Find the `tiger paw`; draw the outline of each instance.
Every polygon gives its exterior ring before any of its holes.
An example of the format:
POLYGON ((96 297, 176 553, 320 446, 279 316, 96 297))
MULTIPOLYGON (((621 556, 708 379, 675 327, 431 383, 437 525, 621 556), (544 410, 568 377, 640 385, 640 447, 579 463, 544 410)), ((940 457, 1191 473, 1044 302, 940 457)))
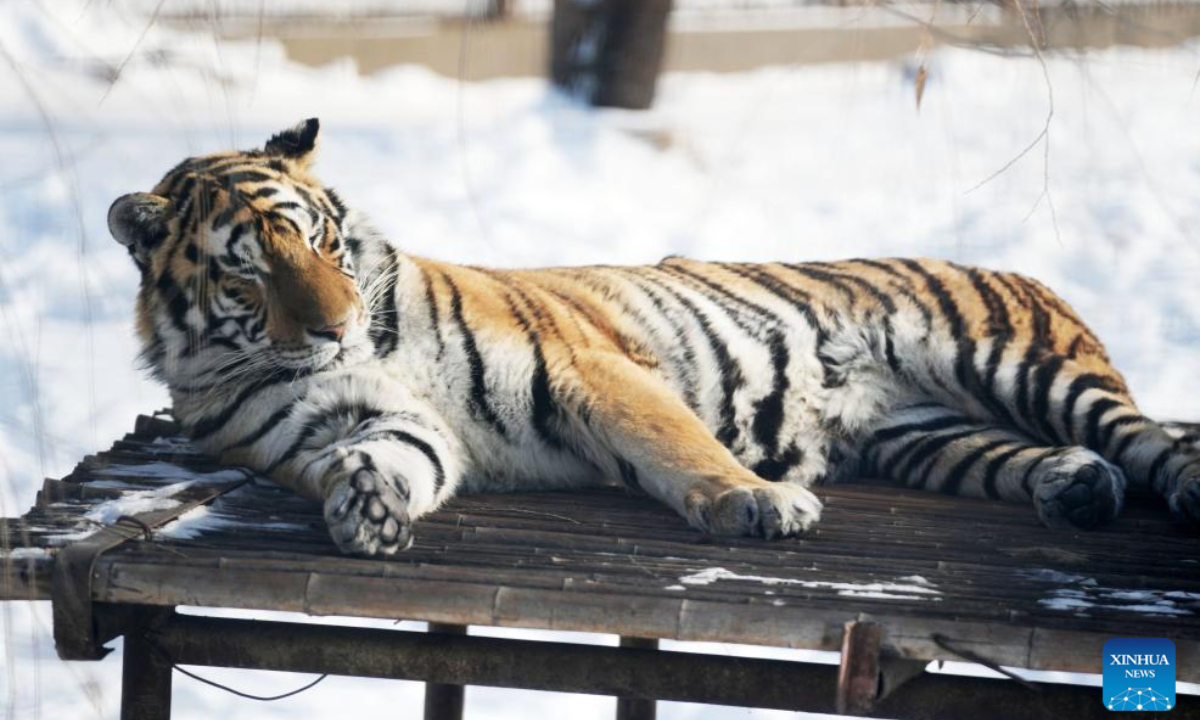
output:
POLYGON ((1039 467, 1033 494, 1033 502, 1040 518, 1047 527, 1090 529, 1112 521, 1120 512, 1124 503, 1126 479, 1121 469, 1105 460, 1095 452, 1080 447, 1071 449, 1043 461, 1039 467))
POLYGON ((406 499, 396 481, 388 478, 372 467, 364 465, 330 487, 324 505, 324 514, 332 539, 343 553, 371 556, 393 554, 409 547, 412 540, 406 499))
POLYGON ((1194 476, 1182 478, 1178 483, 1173 493, 1168 496, 1168 505, 1173 515, 1177 518, 1195 525, 1200 525, 1200 474, 1194 476))
POLYGON ((714 498, 695 497, 689 502, 688 518, 693 527, 718 535, 761 537, 769 539, 797 535, 807 530, 819 520, 822 507, 820 500, 808 490, 797 485, 780 482, 725 490, 714 498))

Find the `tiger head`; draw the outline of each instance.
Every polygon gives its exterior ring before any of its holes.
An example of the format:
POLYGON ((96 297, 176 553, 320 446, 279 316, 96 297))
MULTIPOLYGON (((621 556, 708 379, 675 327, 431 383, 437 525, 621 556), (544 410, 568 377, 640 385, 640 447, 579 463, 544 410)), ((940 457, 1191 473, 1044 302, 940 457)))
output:
POLYGON ((108 222, 113 238, 126 247, 142 274, 138 298, 137 325, 146 364, 173 388, 208 387, 281 374, 303 375, 370 356, 369 312, 356 278, 356 267, 347 240, 347 210, 333 191, 323 187, 309 171, 315 154, 319 124, 315 118, 272 136, 261 149, 205 155, 188 159, 176 166, 149 193, 137 192, 118 197, 109 210, 108 222))

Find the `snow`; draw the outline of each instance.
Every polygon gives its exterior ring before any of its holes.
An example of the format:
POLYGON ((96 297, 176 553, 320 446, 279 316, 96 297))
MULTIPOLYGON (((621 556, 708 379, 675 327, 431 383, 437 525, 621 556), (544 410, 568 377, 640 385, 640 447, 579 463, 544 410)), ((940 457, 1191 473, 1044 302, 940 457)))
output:
MULTIPOLYGON (((1200 248, 1190 230, 1200 221, 1200 135, 1194 131, 1197 46, 1048 56, 1049 89, 1036 61, 947 48, 931 53, 923 106, 914 104, 915 61, 773 68, 739 75, 688 74, 664 77, 657 107, 649 113, 591 112, 563 99, 532 78, 463 85, 408 66, 360 78, 349 61, 314 69, 292 65, 272 40, 229 42, 149 24, 125 2, 0 3, 0 273, 0 510, 9 516, 29 508, 42 476, 63 476, 77 460, 128 431, 135 415, 168 405, 166 393, 136 368, 131 316, 138 278, 123 249, 109 239, 104 221, 108 204, 121 193, 147 189, 183 155, 257 145, 273 132, 314 114, 323 120, 321 175, 407 249, 446 259, 504 266, 655 261, 672 252, 708 259, 795 260, 871 255, 929 255, 1030 273, 1063 294, 1096 329, 1149 415, 1200 419, 1194 369, 1200 365, 1200 248), (1043 128, 1053 97, 1049 142, 1020 155, 1043 128)), ((119 660, 81 665, 54 660, 47 608, 7 603, 0 691, 18 717, 116 717, 119 660)), ((393 715, 396 707, 420 707, 419 685, 334 678, 287 702, 249 705, 179 677, 175 717, 329 717, 352 697, 360 714, 393 715)), ((612 700, 471 688, 467 708, 471 717, 611 717, 612 700)), ((304 679, 285 674, 213 671, 204 674, 265 695, 297 687, 304 679)), ((900 577, 895 582, 838 591, 932 596, 927 583, 900 577)), ((662 718, 723 718, 727 710, 664 703, 662 718)), ((186 518, 195 527, 220 520, 210 511, 186 518)), ((1136 607, 1196 600, 1166 595, 1136 607)), ((1051 606, 1095 601, 1050 596, 1051 606)))
POLYGON ((97 504, 84 515, 88 520, 104 525, 113 523, 120 517, 126 515, 130 516, 153 511, 171 509, 181 503, 172 497, 192 485, 190 482, 182 482, 146 491, 134 491, 126 493, 120 497, 97 504))
POLYGON ((1084 576, 1045 568, 1037 568, 1039 569, 1021 570, 1016 574, 1027 578, 1049 582, 1053 582, 1066 584, 1071 583, 1077 583, 1081 585, 1096 585, 1095 579, 1089 578, 1085 578, 1084 576))
POLYGON ((157 461, 151 463, 135 464, 116 464, 95 470, 94 475, 136 478, 165 479, 179 480, 186 479, 190 482, 205 483, 217 483, 248 479, 252 475, 249 471, 238 469, 226 469, 209 472, 194 471, 172 463, 157 461))
MULTIPOLYGON (((157 536, 174 539, 194 539, 206 533, 227 529, 246 521, 236 518, 225 511, 225 506, 236 501, 239 494, 246 492, 246 488, 242 487, 225 494, 209 505, 201 505, 189 510, 176 519, 154 532, 157 536)), ((278 530, 307 530, 309 526, 294 523, 254 520, 255 529, 278 530)))
POLYGON ((1039 604, 1051 610, 1071 612, 1077 615, 1087 615, 1090 609, 1158 615, 1193 615, 1195 609, 1200 609, 1200 593, 1143 589, 1112 588, 1100 584, 1094 578, 1042 568, 1016 571, 1018 576, 1059 585, 1075 586, 1050 588, 1046 596, 1038 600, 1039 604), (1190 607, 1179 607, 1177 601, 1183 602, 1190 607))
POLYGON ((4 561, 26 560, 37 559, 50 559, 51 553, 45 548, 14 548, 7 550, 0 550, 0 558, 4 561))
POLYGON ((1063 611, 1080 610, 1093 607, 1092 603, 1077 598, 1069 597, 1054 597, 1038 600, 1040 604, 1050 609, 1063 611))
MULTIPOLYGON (((721 580, 749 582, 756 582, 767 586, 784 585, 798 586, 808 589, 827 589, 836 590, 838 595, 867 598, 942 600, 934 596, 942 594, 927 580, 919 576, 898 579, 910 582, 850 583, 738 574, 720 567, 702 569, 679 578, 679 582, 686 586, 705 586, 721 580)), ((774 604, 783 604, 777 600, 774 604)))

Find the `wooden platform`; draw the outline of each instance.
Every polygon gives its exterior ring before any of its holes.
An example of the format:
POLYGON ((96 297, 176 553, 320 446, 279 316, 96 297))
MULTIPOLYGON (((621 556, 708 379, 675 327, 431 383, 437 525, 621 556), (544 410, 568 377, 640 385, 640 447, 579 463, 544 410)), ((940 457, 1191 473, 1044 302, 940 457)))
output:
POLYGON ((1168 637, 1176 643, 1178 680, 1200 682, 1200 537, 1173 523, 1152 500, 1134 502, 1119 522, 1101 531, 1082 533, 1044 529, 1029 507, 957 499, 866 484, 820 489, 827 510, 818 528, 803 538, 779 541, 713 539, 689 529, 679 517, 651 500, 612 491, 462 497, 416 525, 414 548, 386 561, 341 556, 328 538, 318 506, 242 471, 221 468, 191 450, 165 418, 139 418, 138 429, 108 451, 87 459, 62 481, 47 480, 35 507, 20 519, 5 519, 1 539, 8 562, 0 598, 49 600, 57 555, 105 525, 123 541, 96 557, 88 589, 92 601, 109 607, 189 605, 419 620, 456 625, 480 625, 612 633, 624 636, 840 650, 847 621, 872 621, 882 626, 888 651, 907 658, 956 660, 972 653, 1015 668, 1100 672, 1103 642, 1112 637, 1168 637))

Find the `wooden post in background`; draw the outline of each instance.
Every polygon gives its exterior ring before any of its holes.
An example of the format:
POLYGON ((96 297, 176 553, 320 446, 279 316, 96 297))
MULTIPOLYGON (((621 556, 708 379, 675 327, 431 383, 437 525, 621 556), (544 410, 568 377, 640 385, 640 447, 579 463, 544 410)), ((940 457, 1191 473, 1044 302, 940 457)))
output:
POLYGON ((672 0, 555 0, 551 34, 551 79, 557 86, 595 106, 644 109, 651 107, 665 48, 667 20, 672 0))
MULTIPOLYGON (((424 702, 424 720, 462 720, 463 714, 465 688, 461 685, 426 683, 424 702)), ((454 624, 429 623, 428 632, 447 635, 462 636, 467 635, 467 626, 454 624)))
POLYGON ((487 16, 490 20, 507 20, 512 16, 513 0, 489 0, 487 16))

